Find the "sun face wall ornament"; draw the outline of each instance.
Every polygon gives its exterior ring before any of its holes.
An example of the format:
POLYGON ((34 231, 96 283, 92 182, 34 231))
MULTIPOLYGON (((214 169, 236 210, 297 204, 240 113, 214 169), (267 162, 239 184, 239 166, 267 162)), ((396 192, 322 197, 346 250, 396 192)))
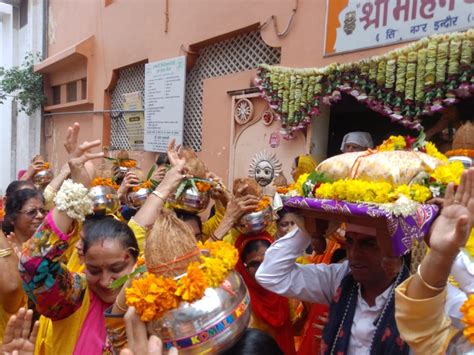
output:
POLYGON ((243 125, 247 123, 252 119, 254 111, 254 109, 253 105, 251 101, 247 99, 241 99, 236 102, 236 103, 234 107, 234 119, 238 124, 243 125))
POLYGON ((249 177, 254 178, 260 186, 264 187, 268 185, 272 182, 275 177, 279 176, 282 171, 282 165, 274 153, 268 152, 264 150, 256 154, 251 163, 249 169, 249 177))

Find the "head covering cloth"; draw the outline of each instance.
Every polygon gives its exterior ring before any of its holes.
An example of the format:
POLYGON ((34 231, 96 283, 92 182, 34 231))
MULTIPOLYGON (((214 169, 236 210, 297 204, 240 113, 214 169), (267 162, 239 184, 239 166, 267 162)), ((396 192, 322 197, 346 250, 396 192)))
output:
POLYGON ((341 146, 341 151, 344 152, 346 147, 346 144, 355 144, 360 146, 366 149, 373 148, 373 141, 371 136, 370 133, 366 132, 357 131, 355 132, 351 132, 346 134, 343 139, 341 146))

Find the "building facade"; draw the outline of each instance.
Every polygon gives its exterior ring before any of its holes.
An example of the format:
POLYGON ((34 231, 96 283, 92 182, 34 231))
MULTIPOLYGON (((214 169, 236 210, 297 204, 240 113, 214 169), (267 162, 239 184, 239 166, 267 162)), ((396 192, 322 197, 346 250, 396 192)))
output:
MULTIPOLYGON (((43 74, 48 102, 45 108, 45 146, 48 159, 57 170, 66 158, 62 143, 67 127, 77 120, 81 125, 81 137, 88 140, 99 139, 112 151, 129 148, 127 132, 122 111, 124 94, 144 91, 145 63, 185 55, 187 60, 186 97, 184 111, 184 144, 195 149, 211 170, 228 181, 247 174, 248 166, 255 153, 264 149, 275 153, 283 164, 283 170, 288 177, 293 158, 299 154, 310 152, 318 161, 326 157, 328 145, 337 143, 330 141, 330 107, 324 107, 308 129, 299 131, 292 140, 281 139, 279 121, 263 120, 271 110, 252 84, 258 64, 263 63, 299 68, 306 67, 322 67, 334 62, 345 63, 381 54, 406 43, 328 56, 324 56, 325 38, 326 0, 238 0, 78 0, 50 0, 47 26, 48 58, 36 66, 36 71, 43 74), (243 113, 248 116, 243 124, 235 116, 243 113)), ((155 153, 133 151, 132 155, 145 170, 155 158, 155 153)), ((353 111, 339 108, 339 115, 350 116, 353 111)), ((349 1, 343 0, 340 5, 345 6, 349 1)))

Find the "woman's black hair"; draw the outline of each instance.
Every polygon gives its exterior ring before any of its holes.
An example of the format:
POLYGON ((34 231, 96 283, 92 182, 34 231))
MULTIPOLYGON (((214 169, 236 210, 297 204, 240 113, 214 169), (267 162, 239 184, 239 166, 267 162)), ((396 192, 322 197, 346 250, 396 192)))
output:
POLYGON ((115 240, 119 241, 122 247, 130 252, 135 261, 137 260, 139 253, 139 249, 137 241, 133 232, 128 225, 109 216, 104 216, 102 217, 95 217, 89 218, 84 222, 83 229, 84 238, 83 243, 83 249, 84 255, 86 254, 88 249, 93 245, 104 240, 115 240))
POLYGON ((156 160, 156 165, 158 166, 165 165, 169 165, 170 163, 167 154, 159 154, 156 160))
POLYGON ((26 180, 15 180, 8 185, 6 190, 5 193, 5 199, 8 200, 14 192, 18 191, 19 190, 27 188, 29 189, 36 190, 36 188, 34 184, 30 181, 26 180))
POLYGON ((266 333, 260 330, 256 329, 248 328, 236 343, 229 349, 220 353, 220 355, 267 355, 269 354, 274 355, 284 355, 283 351, 282 351, 273 337, 266 333))
POLYGON ((175 213, 178 218, 184 222, 189 221, 194 221, 198 224, 199 228, 199 229, 202 233, 202 222, 200 217, 196 214, 191 213, 183 210, 177 210, 179 209, 175 210, 175 213))
POLYGON ((257 239, 252 241, 245 245, 241 255, 241 261, 245 261, 247 257, 251 252, 255 252, 259 250, 261 246, 265 247, 269 247, 270 243, 266 240, 257 239))
POLYGON ((38 199, 44 203, 44 199, 42 194, 38 190, 32 189, 17 189, 16 191, 12 192, 6 200, 5 209, 5 215, 2 227, 3 232, 7 235, 14 231, 14 225, 13 223, 22 209, 26 202, 32 199, 38 199))

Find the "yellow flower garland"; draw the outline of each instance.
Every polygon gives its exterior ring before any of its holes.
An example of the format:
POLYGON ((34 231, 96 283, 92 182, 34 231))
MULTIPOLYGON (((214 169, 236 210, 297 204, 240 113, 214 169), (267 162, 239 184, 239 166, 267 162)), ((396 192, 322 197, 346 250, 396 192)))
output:
POLYGON ((166 312, 170 310, 178 307, 181 302, 187 302, 191 303, 202 298, 207 287, 218 287, 234 267, 238 260, 238 253, 237 249, 227 242, 219 241, 215 242, 207 241, 204 243, 198 243, 199 250, 207 250, 210 256, 201 255, 201 263, 196 262, 189 264, 185 275, 176 280, 176 279, 161 276, 157 276, 151 273, 145 273, 142 278, 133 281, 131 287, 125 290, 127 306, 134 306, 142 320, 146 322, 158 319, 166 312))
POLYGON ((473 344, 474 344, 474 295, 472 294, 471 294, 460 309, 464 316, 462 320, 465 325, 465 327, 463 333, 466 338, 473 344))
POLYGON ((390 136, 390 137, 377 147, 377 151, 385 151, 402 150, 406 148, 406 142, 404 137, 402 136, 390 136))
POLYGON ((419 203, 423 203, 433 196, 428 188, 420 184, 394 186, 386 182, 372 182, 355 179, 337 180, 332 183, 323 183, 320 187, 316 189, 315 194, 317 198, 328 199, 343 200, 351 202, 361 202, 378 203, 378 204, 395 202, 402 194, 408 198, 419 203))
POLYGON ((464 170, 463 164, 459 161, 455 161, 445 165, 441 165, 436 168, 430 175, 432 179, 436 180, 436 182, 443 184, 447 184, 452 182, 456 185, 459 185, 461 176, 464 170))

